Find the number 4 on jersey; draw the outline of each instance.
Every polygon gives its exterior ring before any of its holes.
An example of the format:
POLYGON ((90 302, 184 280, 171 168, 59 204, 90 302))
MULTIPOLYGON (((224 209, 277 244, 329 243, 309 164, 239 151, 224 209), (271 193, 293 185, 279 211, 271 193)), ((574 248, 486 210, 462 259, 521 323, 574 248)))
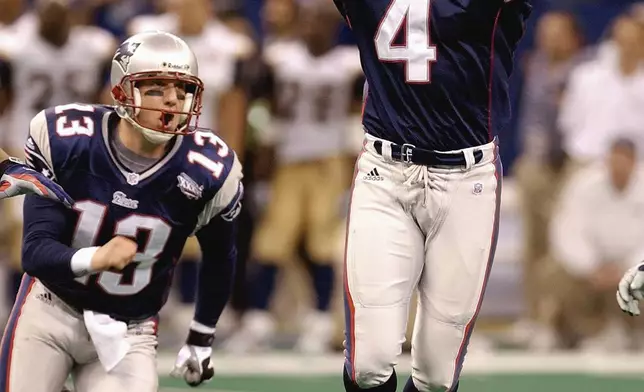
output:
POLYGON ((432 62, 437 61, 437 52, 436 47, 430 45, 430 12, 431 0, 393 0, 379 26, 375 39, 376 49, 379 59, 384 62, 404 62, 406 70, 406 82, 411 83, 430 83, 431 79, 430 67, 432 62), (401 31, 405 32, 405 45, 398 45, 394 43, 401 31))

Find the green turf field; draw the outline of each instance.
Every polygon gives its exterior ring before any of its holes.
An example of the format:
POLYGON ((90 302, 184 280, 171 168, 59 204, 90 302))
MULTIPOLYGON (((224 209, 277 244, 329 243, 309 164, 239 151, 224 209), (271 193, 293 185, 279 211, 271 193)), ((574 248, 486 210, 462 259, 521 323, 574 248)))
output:
MULTIPOLYGON (((482 376, 464 376, 459 392, 607 392, 641 392, 644 388, 644 379, 609 376, 598 376, 566 374, 555 374, 503 375, 498 374, 482 376)), ((302 377, 286 376, 275 377, 261 376, 221 376, 209 384, 197 389, 187 387, 182 381, 163 378, 161 392, 197 391, 202 390, 210 392, 314 392, 344 392, 339 377, 319 376, 302 377)), ((404 378, 400 383, 399 391, 403 390, 404 378)))
MULTIPOLYGON (((534 354, 518 352, 493 352, 468 355, 459 392, 644 392, 644 352, 619 355, 570 353, 548 354, 534 354)), ((271 353, 231 357, 217 352, 213 357, 217 374, 212 382, 197 389, 190 388, 181 380, 162 377, 160 392, 202 391, 211 392, 343 392, 341 373, 343 358, 341 354, 316 357, 306 357, 288 352, 271 353)), ((404 355, 399 360, 398 367, 401 392, 411 368, 409 355, 404 355)), ((174 363, 174 354, 168 353, 159 358, 159 374, 168 375, 174 363)))

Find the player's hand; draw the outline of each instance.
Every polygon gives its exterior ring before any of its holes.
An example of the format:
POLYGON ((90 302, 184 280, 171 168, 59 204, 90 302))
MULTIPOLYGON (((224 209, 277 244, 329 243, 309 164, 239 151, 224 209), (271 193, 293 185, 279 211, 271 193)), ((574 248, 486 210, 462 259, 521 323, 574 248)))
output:
POLYGON ((0 164, 4 171, 0 178, 0 199, 11 197, 23 194, 35 194, 61 202, 67 207, 71 207, 74 202, 72 198, 64 191, 62 187, 44 175, 30 168, 16 158, 10 158, 0 164))
POLYGON ((633 316, 636 316, 640 314, 639 305, 639 301, 644 299, 644 263, 640 263, 640 264, 629 269, 623 276, 618 285, 618 289, 616 295, 618 304, 623 311, 633 316))
POLYGON ((214 340, 214 334, 206 334, 195 331, 191 329, 186 343, 179 352, 176 360, 174 368, 171 373, 171 377, 183 378, 189 386, 195 387, 211 380, 214 376, 215 372, 211 361, 212 349, 212 343, 214 340))
POLYGON ((116 236, 107 243, 99 248, 93 256, 92 258, 91 265, 92 270, 97 271, 101 271, 114 270, 119 271, 123 270, 126 266, 132 262, 136 254, 138 246, 137 243, 129 238, 121 236, 116 236))

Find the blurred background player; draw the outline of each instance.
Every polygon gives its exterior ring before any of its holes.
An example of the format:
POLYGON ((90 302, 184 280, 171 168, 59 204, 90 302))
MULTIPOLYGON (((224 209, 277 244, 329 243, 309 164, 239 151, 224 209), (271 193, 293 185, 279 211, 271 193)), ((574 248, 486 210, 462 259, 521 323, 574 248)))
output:
POLYGON ((298 32, 301 25, 297 23, 297 19, 299 7, 297 5, 295 0, 266 0, 262 9, 262 17, 264 32, 264 36, 263 41, 265 46, 278 41, 292 41, 298 39, 298 32))
POLYGON ((524 78, 521 106, 517 111, 519 115, 518 128, 522 152, 514 167, 514 172, 522 210, 525 236, 522 285, 524 292, 525 312, 508 335, 508 340, 515 344, 546 351, 555 347, 555 333, 551 313, 552 304, 545 303, 542 293, 550 283, 542 272, 549 268, 544 264, 549 254, 548 225, 561 187, 567 178, 567 157, 562 145, 562 135, 557 124, 560 106, 570 73, 589 56, 583 48, 583 39, 581 27, 573 14, 563 11, 554 11, 544 14, 537 24, 535 50, 525 59, 524 78))
POLYGON ((616 137, 626 135, 631 138, 638 148, 644 148, 644 134, 641 130, 644 119, 644 111, 636 109, 644 104, 644 23, 630 12, 624 12, 615 19, 607 32, 607 38, 598 48, 595 58, 582 64, 572 71, 565 92, 562 96, 559 118, 557 124, 562 136, 563 147, 569 158, 568 164, 578 168, 602 159, 611 148, 611 143, 616 137), (603 93, 600 97, 593 92, 601 88, 603 93))
POLYGON ((272 119, 266 142, 272 145, 275 151, 275 167, 270 187, 269 203, 255 234, 252 251, 253 264, 248 285, 251 309, 243 316, 241 329, 226 342, 225 347, 228 351, 243 352, 269 348, 275 336, 277 325, 269 310, 278 279, 279 267, 287 265, 297 259, 301 240, 310 261, 309 269, 314 289, 314 309, 302 318, 296 348, 302 352, 317 353, 327 351, 334 331, 333 321, 329 312, 335 279, 334 270, 334 237, 339 225, 341 195, 348 186, 348 134, 351 115, 360 108, 363 81, 358 52, 353 48, 336 47, 334 43, 341 21, 332 5, 320 0, 300 5, 299 16, 301 38, 297 40, 275 39, 265 47, 264 58, 267 68, 262 87, 264 96, 271 101, 272 119))
MULTIPOLYGON (((244 85, 244 68, 256 51, 255 44, 249 37, 230 28, 216 17, 214 3, 209 0, 172 0, 163 2, 163 12, 156 15, 145 15, 136 17, 130 21, 128 30, 131 35, 145 31, 160 30, 173 33, 185 40, 195 53, 199 62, 200 72, 205 88, 203 98, 203 112, 199 119, 199 127, 212 129, 236 151, 240 154, 240 160, 244 157, 247 102, 246 89, 244 85)), ((171 319, 172 329, 181 335, 191 319, 196 287, 195 283, 200 252, 196 239, 190 238, 187 243, 177 272, 179 295, 178 302, 171 301, 171 305, 163 311, 174 315, 171 319)), ((230 324, 223 320, 220 327, 222 334, 230 324)))
MULTIPOLYGON (((37 0, 34 10, 23 15, 6 37, 0 40, 0 59, 3 78, 0 88, 4 128, 2 143, 11 155, 21 156, 31 118, 42 109, 53 105, 75 102, 97 103, 101 100, 112 55, 116 47, 116 41, 110 33, 95 26, 75 25, 76 12, 68 0, 37 0)), ((8 214, 6 223, 9 237, 10 262, 13 272, 8 277, 12 281, 10 301, 14 300, 20 281, 21 271, 20 267, 21 228, 22 214, 19 207, 23 199, 16 199, 11 208, 14 213, 8 214)))
POLYGON ((551 289, 541 294, 561 307, 561 316, 565 327, 563 336, 574 342, 575 346, 585 352, 605 353, 630 351, 640 349, 644 343, 644 334, 639 323, 623 314, 615 304, 615 291, 623 272, 644 259, 644 210, 641 197, 644 193, 644 169, 638 161, 638 151, 634 142, 626 137, 619 137, 612 141, 605 161, 593 163, 573 174, 562 191, 560 201, 554 212, 549 234, 551 240, 553 260, 548 263, 557 269, 546 276, 551 283, 551 289))
POLYGON ((25 15, 24 10, 25 12, 26 5, 24 0, 0 0, 0 7, 3 11, 0 15, 0 34, 9 33, 14 32, 20 34, 21 30, 24 28, 28 29, 30 23, 34 20, 30 17, 25 15))
POLYGON ((74 11, 67 0, 39 0, 33 15, 34 22, 29 24, 29 29, 21 29, 20 39, 6 40, 0 41, 0 54, 11 70, 11 84, 2 87, 13 90, 12 99, 9 104, 10 118, 11 140, 5 142, 14 151, 21 151, 29 121, 37 112, 47 107, 72 101, 85 102, 99 102, 105 84, 110 58, 116 47, 115 39, 110 33, 94 26, 80 25, 73 24, 74 11))

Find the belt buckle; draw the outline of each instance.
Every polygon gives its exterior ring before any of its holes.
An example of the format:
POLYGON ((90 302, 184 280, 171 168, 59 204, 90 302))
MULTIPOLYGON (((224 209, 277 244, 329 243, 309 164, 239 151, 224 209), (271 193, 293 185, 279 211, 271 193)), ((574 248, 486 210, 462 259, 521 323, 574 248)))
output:
POLYGON ((406 143, 401 146, 401 160, 403 163, 412 164, 412 158, 413 150, 415 147, 415 145, 406 143))

